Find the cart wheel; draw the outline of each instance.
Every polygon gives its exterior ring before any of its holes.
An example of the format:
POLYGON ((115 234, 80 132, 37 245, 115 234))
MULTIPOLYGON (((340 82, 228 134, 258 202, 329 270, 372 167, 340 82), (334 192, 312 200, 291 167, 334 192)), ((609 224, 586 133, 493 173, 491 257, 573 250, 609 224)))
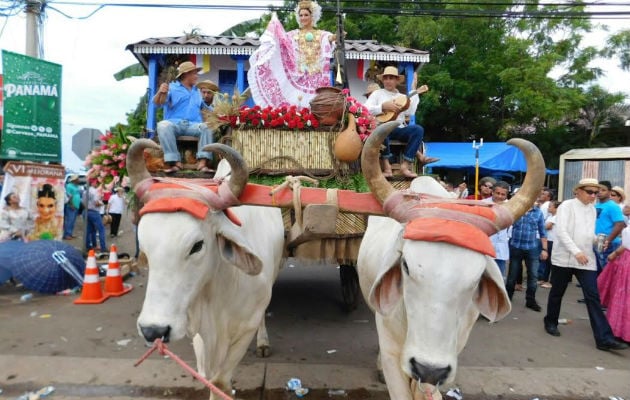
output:
POLYGON ((351 265, 340 265, 340 276, 342 293, 344 309, 348 312, 355 310, 357 308, 359 299, 359 286, 358 275, 355 267, 351 265))

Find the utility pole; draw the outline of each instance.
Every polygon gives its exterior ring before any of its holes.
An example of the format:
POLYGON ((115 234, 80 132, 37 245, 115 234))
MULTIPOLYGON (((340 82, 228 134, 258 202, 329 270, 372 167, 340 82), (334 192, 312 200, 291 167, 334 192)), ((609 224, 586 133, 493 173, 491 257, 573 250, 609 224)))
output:
POLYGON ((25 55, 40 59, 40 37, 39 37, 41 18, 41 14, 45 0, 25 0, 26 26, 26 46, 25 55))

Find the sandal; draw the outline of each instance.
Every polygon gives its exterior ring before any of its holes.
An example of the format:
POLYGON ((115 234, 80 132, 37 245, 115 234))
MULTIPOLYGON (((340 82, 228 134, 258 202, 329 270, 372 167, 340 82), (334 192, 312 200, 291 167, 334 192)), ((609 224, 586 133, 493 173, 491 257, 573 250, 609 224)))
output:
POLYGON ((384 171, 382 172, 383 178, 384 176, 387 180, 388 179, 393 177, 393 174, 392 170, 386 170, 388 171, 384 171))
POLYGON ((164 172, 164 173, 169 174, 175 173, 180 171, 183 169, 183 165, 180 163, 176 163, 172 165, 171 164, 170 168, 165 169, 164 172))
POLYGON ((212 169, 206 166, 204 166, 200 168, 199 167, 198 171, 204 173, 212 173, 216 172, 212 169))

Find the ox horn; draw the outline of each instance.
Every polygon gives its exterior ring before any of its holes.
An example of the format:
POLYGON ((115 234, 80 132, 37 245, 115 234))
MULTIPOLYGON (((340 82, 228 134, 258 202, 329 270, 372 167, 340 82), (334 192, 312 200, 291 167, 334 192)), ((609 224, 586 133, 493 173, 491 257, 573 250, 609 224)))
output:
POLYGON ((379 159, 380 147, 384 140, 400 123, 392 121, 380 125, 372 132, 366 141, 361 156, 361 168, 371 192, 381 204, 396 190, 384 177, 381 170, 379 159))
POLYGON ((537 147, 532 143, 526 140, 517 138, 508 140, 507 144, 517 147, 525 155, 527 166, 527 172, 521 189, 506 203, 501 206, 508 210, 512 218, 512 221, 503 221, 498 214, 497 219, 498 230, 505 229, 529 210, 536 200, 540 193, 540 191, 544 184, 545 174, 545 163, 542 155, 537 147))
POLYGON ((138 139, 132 142, 127 152, 126 166, 130 181, 131 187, 134 188, 140 182, 146 179, 151 178, 151 174, 148 172, 143 155, 144 149, 150 148, 160 150, 160 146, 152 140, 146 139, 138 139))
POLYGON ((206 152, 211 152, 219 154, 228 161, 231 167, 231 176, 228 184, 231 191, 236 198, 238 198, 243 190, 248 180, 249 173, 246 163, 242 157, 241 154, 231 147, 224 144, 217 143, 204 146, 202 150, 206 152))

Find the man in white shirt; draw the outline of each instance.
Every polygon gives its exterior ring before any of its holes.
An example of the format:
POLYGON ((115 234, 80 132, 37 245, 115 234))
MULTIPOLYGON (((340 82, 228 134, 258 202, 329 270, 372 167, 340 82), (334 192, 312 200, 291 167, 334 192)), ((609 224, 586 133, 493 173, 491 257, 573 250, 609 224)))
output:
POLYGON ((544 327, 547 333, 553 336, 561 336, 557 326, 563 296, 573 275, 577 277, 583 292, 597 349, 605 351, 626 349, 628 345, 615 339, 610 326, 602 310, 597 285, 597 267, 593 245, 595 238, 595 226, 596 214, 594 203, 597 195, 603 187, 596 179, 587 178, 579 181, 578 185, 574 188, 575 198, 562 202, 557 211, 554 230, 556 235, 552 257, 552 264, 555 268, 551 276, 552 287, 549 294, 547 308, 547 314, 544 318, 544 327))
MULTIPOLYGON (((373 91, 368 98, 365 105, 371 114, 377 116, 387 113, 392 113, 399 124, 384 141, 385 149, 381 157, 383 164, 383 176, 392 177, 392 168, 389 160, 392 155, 389 146, 389 139, 399 140, 407 143, 401 163, 400 171, 404 177, 413 178, 417 176, 411 169, 412 164, 417 158, 422 165, 438 161, 439 159, 424 156, 421 149, 425 129, 419 124, 407 125, 406 118, 415 114, 419 103, 419 95, 415 93, 409 97, 408 109, 405 104, 400 106, 395 100, 405 96, 398 91, 397 86, 404 82, 404 75, 399 75, 397 67, 389 66, 384 69, 383 74, 376 75, 378 79, 382 81, 384 88, 373 91)), ((417 81, 417 75, 414 74, 414 79, 411 86, 411 92, 416 91, 417 81)), ((427 91, 428 87, 422 86, 419 91, 427 91)))

